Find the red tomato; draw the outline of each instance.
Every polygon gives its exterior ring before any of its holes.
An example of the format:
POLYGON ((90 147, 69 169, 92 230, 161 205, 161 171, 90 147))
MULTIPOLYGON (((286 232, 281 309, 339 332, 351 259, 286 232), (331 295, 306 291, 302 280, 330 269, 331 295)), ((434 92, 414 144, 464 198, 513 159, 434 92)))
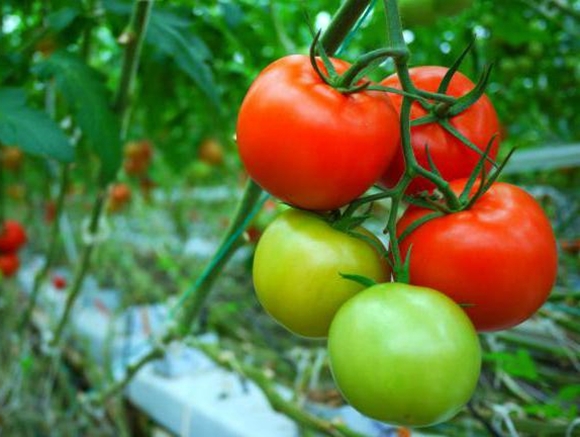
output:
POLYGON ((3 277, 10 277, 14 275, 17 271, 20 265, 18 255, 14 252, 9 253, 0 253, 0 272, 3 277))
MULTIPOLYGON (((434 288, 446 294, 460 304, 465 304, 465 309, 478 331, 491 331, 510 328, 524 321, 540 308, 547 298, 555 281, 557 270, 557 251, 555 238, 549 220, 533 197, 518 187, 504 183, 494 183, 490 189, 468 210, 443 216, 426 222, 401 241, 401 252, 404 257, 411 248, 410 263, 410 280, 412 284, 434 288)), ((399 235, 413 222, 432 211, 412 206, 404 214, 396 226, 399 235)), ((465 185, 465 179, 451 182, 452 189, 458 194, 465 185)))
MULTIPOLYGON (((429 164, 425 150, 426 145, 436 166, 447 181, 469 176, 479 160, 481 156, 436 123, 431 123, 411 128, 411 142, 417 162, 423 167, 429 169, 429 164)), ((485 150, 493 135, 500 133, 500 124, 491 101, 484 95, 477 102, 461 113, 449 120, 451 124, 481 150, 485 150)), ((423 66, 410 69, 410 75, 413 83, 420 89, 435 93, 448 68, 436 66, 423 66)), ((404 170, 403 150, 399 147, 398 151, 390 166, 382 178, 382 183, 388 187, 394 186, 400 178, 404 170)), ((463 96, 474 88, 474 83, 458 71, 451 80, 446 94, 457 97, 463 96)), ((423 178, 416 178, 409 186, 407 193, 412 194, 420 191, 433 189, 434 185, 423 178)), ((427 111, 418 103, 414 102, 411 109, 411 120, 427 115, 427 111)), ((381 82, 382 85, 402 89, 397 75, 392 75, 381 82)), ((403 96, 392 94, 391 98, 396 108, 400 111, 403 96)), ((491 148, 490 157, 495 159, 500 141, 496 139, 491 148)))
POLYGON ((23 227, 19 222, 12 220, 6 220, 3 227, 0 226, 0 252, 15 252, 26 243, 27 239, 26 233, 23 227))
POLYGON ((62 276, 58 275, 54 275, 52 279, 52 283, 55 288, 59 290, 66 288, 67 284, 67 283, 66 279, 62 276))
MULTIPOLYGON (((325 210, 341 207, 362 194, 383 174, 395 153, 399 139, 398 116, 388 96, 384 93, 366 91, 350 94, 343 94, 323 82, 313 68, 307 55, 292 55, 277 60, 262 71, 250 88, 241 106, 237 124, 237 138, 240 156, 250 176, 263 188, 283 201, 304 209, 325 210)), ((332 62, 339 74, 344 72, 350 64, 334 58, 332 62)), ((322 61, 318 60, 320 67, 324 70, 322 61)))

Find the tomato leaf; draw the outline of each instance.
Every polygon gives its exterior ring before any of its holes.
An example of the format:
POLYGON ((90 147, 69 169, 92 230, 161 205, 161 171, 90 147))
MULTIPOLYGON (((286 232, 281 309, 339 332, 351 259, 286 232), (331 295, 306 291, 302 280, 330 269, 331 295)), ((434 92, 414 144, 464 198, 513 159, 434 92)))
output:
POLYGON ((57 51, 47 59, 36 66, 35 70, 40 77, 45 79, 54 78, 57 87, 67 102, 73 114, 78 125, 89 144, 100 159, 102 164, 101 171, 102 182, 106 184, 114 179, 121 164, 122 156, 120 136, 120 122, 109 105, 110 99, 106 87, 99 73, 86 64, 80 57, 65 51, 57 51))
POLYGON ((26 106, 26 97, 23 89, 11 88, 1 88, 0 93, 0 142, 18 147, 30 154, 53 158, 62 162, 71 162, 74 157, 74 149, 67 137, 57 124, 44 112, 26 106))
POLYGON ((193 80, 201 91, 205 94, 214 108, 220 108, 220 98, 210 65, 211 59, 211 52, 202 40, 189 33, 183 24, 183 20, 175 14, 164 10, 154 9, 152 13, 146 38, 147 42, 155 46, 162 52, 173 59, 179 68, 193 80))
POLYGON ((339 274, 342 278, 353 281, 359 284, 365 286, 363 287, 368 288, 378 284, 374 280, 365 276, 353 274, 347 274, 345 273, 339 272, 339 274))

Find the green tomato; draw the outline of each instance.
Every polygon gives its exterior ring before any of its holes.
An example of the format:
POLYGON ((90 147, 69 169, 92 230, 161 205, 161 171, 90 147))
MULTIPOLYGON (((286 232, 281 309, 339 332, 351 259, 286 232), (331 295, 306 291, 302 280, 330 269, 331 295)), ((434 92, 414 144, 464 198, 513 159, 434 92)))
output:
POLYGON ((432 25, 436 21, 437 17, 434 6, 434 0, 399 0, 398 5, 402 22, 405 27, 426 26, 432 25))
POLYGON ((328 344, 331 369, 337 386, 351 405, 363 414, 375 419, 403 426, 428 426, 450 419, 466 404, 474 390, 479 376, 481 364, 481 350, 475 329, 462 309, 446 296, 432 289, 396 283, 374 285, 356 296, 342 306, 335 316, 329 331, 328 344))
POLYGON ((387 261, 371 243, 367 242, 366 238, 372 238, 378 245, 382 244, 367 231, 362 228, 354 229, 356 233, 364 234, 365 238, 359 238, 335 229, 320 217, 312 213, 291 209, 284 212, 268 226, 257 244, 253 267, 253 277, 257 298, 268 313, 282 325, 295 334, 307 337, 326 337, 332 318, 342 304, 365 287, 358 283, 344 278, 340 274, 352 274, 367 277, 377 282, 384 282, 390 278, 390 269, 387 261))

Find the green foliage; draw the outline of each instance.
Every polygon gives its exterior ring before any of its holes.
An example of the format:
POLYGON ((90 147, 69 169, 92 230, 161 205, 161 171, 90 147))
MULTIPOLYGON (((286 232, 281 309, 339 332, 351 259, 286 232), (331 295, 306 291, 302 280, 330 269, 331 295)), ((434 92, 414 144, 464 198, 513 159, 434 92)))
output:
POLYGON ((518 349, 515 353, 505 352, 493 352, 485 355, 485 359, 495 362, 500 369, 512 376, 521 378, 533 381, 537 381, 539 377, 537 368, 535 363, 529 352, 524 349, 518 349))
POLYGON ((118 119, 110 108, 110 98, 99 73, 90 67, 77 56, 62 50, 54 53, 49 58, 35 66, 35 70, 41 79, 47 80, 54 78, 57 88, 67 102, 78 124, 93 150, 102 161, 102 174, 104 183, 108 183, 114 179, 121 164, 120 124, 118 119))
POLYGON ((72 161, 74 154, 73 147, 59 126, 45 113, 27 106, 24 90, 15 88, 0 88, 0 142, 5 144, 14 145, 31 154, 53 158, 65 162, 72 161))

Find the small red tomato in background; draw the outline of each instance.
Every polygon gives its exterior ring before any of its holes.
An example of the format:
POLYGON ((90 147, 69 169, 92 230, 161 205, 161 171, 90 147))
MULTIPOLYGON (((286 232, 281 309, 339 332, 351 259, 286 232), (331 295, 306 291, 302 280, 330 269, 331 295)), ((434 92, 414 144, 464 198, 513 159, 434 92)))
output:
MULTIPOLYGON (((388 96, 384 93, 365 91, 345 95, 324 83, 312 66, 308 56, 292 55, 277 60, 262 71, 250 88, 240 108, 237 126, 237 139, 240 156, 249 175, 264 189, 283 201, 304 209, 327 210, 341 207, 363 194, 385 171, 396 151, 399 138, 398 116, 388 96)), ((339 74, 345 72, 350 65, 342 60, 330 59, 339 74)), ((321 60, 317 60, 320 69, 325 70, 321 60)))
POLYGON ((24 158, 24 154, 20 148, 16 147, 10 146, 4 146, 1 151, 1 161, 3 168, 13 171, 17 171, 21 168, 24 158))
POLYGON ((222 145, 219 141, 214 138, 206 138, 200 145, 198 151, 198 159, 206 164, 214 166, 223 164, 224 160, 224 149, 222 145))
POLYGON ((151 142, 147 140, 141 140, 137 141, 132 141, 127 143, 124 148, 124 160, 123 167, 127 175, 134 176, 142 175, 147 172, 153 157, 153 148, 151 142))
MULTIPOLYGON (((510 328, 526 320, 537 311, 546 300, 555 282, 557 271, 557 250, 555 237, 550 222, 535 199, 521 188, 505 183, 496 183, 469 209, 430 220, 413 231, 401 241, 401 254, 404 259, 410 250, 410 282, 415 285, 429 287, 443 292, 459 304, 465 304, 465 310, 478 331, 492 331, 510 328)), ((411 205, 396 225, 399 235, 414 222, 433 211, 411 205)), ((451 182, 452 190, 459 194, 465 185, 465 179, 451 182)))
POLYGON ((117 212, 127 205, 126 204, 130 202, 132 195, 131 188, 127 184, 123 183, 118 183, 111 186, 109 193, 108 206, 108 210, 111 212, 117 212))
POLYGON ((14 251, 9 253, 0 253, 0 271, 3 277, 10 277, 14 275, 17 271, 20 265, 18 256, 14 251))
POLYGON ((55 288, 59 290, 65 289, 67 285, 67 283, 66 279, 62 276, 58 275, 54 275, 52 279, 52 283, 55 288))
POLYGON ((3 226, 0 225, 0 252, 15 252, 21 248, 27 241, 27 237, 26 232, 22 225, 18 222, 13 220, 5 220, 3 226))
MULTIPOLYGON (((430 169, 426 151, 426 146, 435 164, 445 180, 451 180, 468 177, 479 161, 481 154, 471 149, 437 123, 436 122, 411 127, 411 144, 418 163, 426 169, 430 169)), ((450 124, 471 141, 479 150, 484 151, 494 135, 499 135, 501 130, 495 109, 487 96, 483 96, 467 109, 449 120, 450 124)), ((412 81, 417 88, 431 92, 436 92, 448 68, 436 66, 423 66, 410 69, 409 73, 412 81)), ((391 165, 384 174, 381 181, 387 187, 393 187, 402 176, 405 167, 402 149, 400 146, 391 165)), ((446 94, 457 97, 463 96, 474 88, 473 82, 457 71, 449 84, 446 94)), ((413 179, 406 193, 411 194, 426 190, 431 190, 436 187, 424 178, 413 179)), ((411 121, 429 114, 418 102, 414 102, 411 109, 411 121)), ((402 89, 401 84, 397 75, 392 75, 382 81, 381 85, 402 89)), ((403 96, 396 94, 391 94, 391 98, 396 108, 400 112, 403 96)), ((499 145, 499 138, 495 138, 489 154, 490 158, 495 159, 499 145)))

